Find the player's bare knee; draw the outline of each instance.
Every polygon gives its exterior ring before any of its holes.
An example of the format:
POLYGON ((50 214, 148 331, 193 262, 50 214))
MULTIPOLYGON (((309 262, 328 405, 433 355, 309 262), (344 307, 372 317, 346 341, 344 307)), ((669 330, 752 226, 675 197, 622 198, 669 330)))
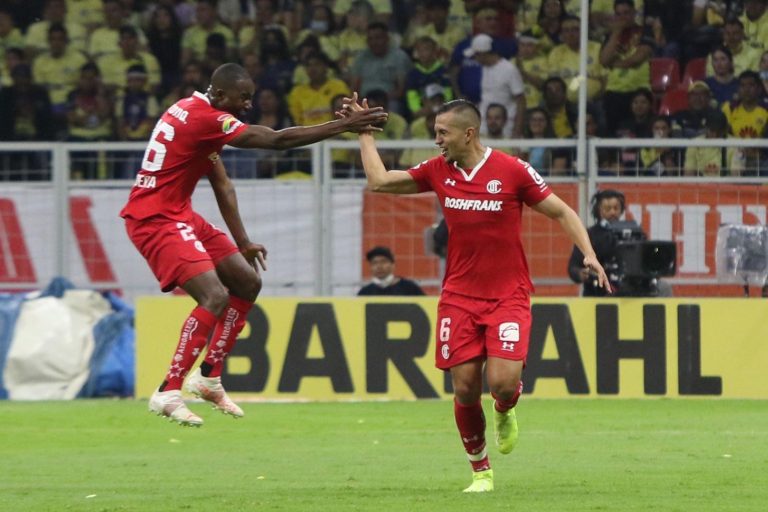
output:
POLYGON ((262 286, 262 280, 259 274, 254 272, 243 277, 243 279, 239 280, 236 285, 230 288, 230 293, 244 300, 254 302, 260 293, 262 286))
POLYGON ((480 400, 482 389, 473 383, 454 383, 454 394, 459 403, 467 405, 475 403, 480 400))
POLYGON ((226 289, 222 286, 207 290, 199 302, 201 306, 218 316, 225 310, 229 302, 229 295, 226 289))
POLYGON ((489 383, 490 390, 493 395, 503 400, 511 400, 517 392, 518 386, 520 381, 520 377, 514 377, 502 382, 493 382, 489 383))

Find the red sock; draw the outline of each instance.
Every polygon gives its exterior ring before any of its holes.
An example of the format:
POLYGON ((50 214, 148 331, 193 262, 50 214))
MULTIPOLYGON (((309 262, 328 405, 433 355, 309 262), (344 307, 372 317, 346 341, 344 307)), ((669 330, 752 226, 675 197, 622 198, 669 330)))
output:
POLYGON ((480 400, 476 404, 467 405, 461 404, 454 398, 454 413, 457 426, 466 452, 474 472, 490 469, 490 465, 486 451, 485 434, 485 428, 486 426, 484 414, 480 400))
POLYGON ((178 345, 167 374, 165 378, 166 384, 163 391, 180 390, 184 379, 207 342, 208 337, 217 320, 215 314, 198 305, 184 322, 178 345))
POLYGON ((211 367, 206 377, 219 377, 223 370, 223 364, 225 359, 234 347, 237 337, 244 327, 248 313, 253 306, 252 302, 244 300, 234 296, 230 296, 229 304, 218 320, 212 336, 209 348, 204 361, 211 367))
POLYGON ((520 379, 517 389, 511 399, 507 401, 500 399, 495 393, 490 393, 495 400, 495 404, 494 406, 497 412, 503 413, 515 407, 520 397, 523 390, 523 381, 520 379))

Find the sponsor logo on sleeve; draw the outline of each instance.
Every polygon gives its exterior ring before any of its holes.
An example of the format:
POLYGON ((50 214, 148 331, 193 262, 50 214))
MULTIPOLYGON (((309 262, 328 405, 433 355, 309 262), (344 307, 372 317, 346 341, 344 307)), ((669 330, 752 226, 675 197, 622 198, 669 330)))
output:
POLYGON ((237 128, 244 124, 231 115, 225 114, 216 119, 222 123, 221 127, 223 134, 230 134, 234 132, 237 128))

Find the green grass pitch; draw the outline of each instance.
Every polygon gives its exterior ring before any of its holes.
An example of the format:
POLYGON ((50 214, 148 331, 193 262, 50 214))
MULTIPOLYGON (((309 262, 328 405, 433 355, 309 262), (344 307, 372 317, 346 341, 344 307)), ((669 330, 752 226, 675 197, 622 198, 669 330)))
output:
POLYGON ((702 400, 547 400, 527 398, 519 405, 520 443, 508 457, 498 454, 493 446, 489 399, 484 401, 489 421, 490 455, 495 474, 496 492, 484 495, 464 495, 460 492, 472 479, 453 421, 452 403, 444 401, 343 403, 244 403, 245 419, 233 420, 194 402, 190 406, 207 421, 201 429, 182 428, 146 412, 146 401, 84 401, 49 403, 0 402, 0 510, 5 512, 72 511, 437 511, 505 510, 534 511, 768 511, 768 401, 702 400))

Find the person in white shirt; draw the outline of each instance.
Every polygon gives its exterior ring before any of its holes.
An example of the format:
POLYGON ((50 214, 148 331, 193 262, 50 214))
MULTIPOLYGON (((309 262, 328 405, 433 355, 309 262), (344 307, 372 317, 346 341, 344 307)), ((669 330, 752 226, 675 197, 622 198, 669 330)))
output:
MULTIPOLYGON (((504 134, 509 137, 516 138, 522 136, 524 115, 526 108, 526 102, 524 94, 524 84, 520 73, 515 64, 496 53, 493 48, 493 39, 488 34, 478 34, 472 40, 470 47, 464 51, 465 57, 474 57, 482 66, 480 112, 487 112, 487 107, 494 103, 502 105, 507 109, 508 118, 504 130, 504 134)), ((487 125, 484 118, 481 128, 481 134, 487 134, 487 125)))

